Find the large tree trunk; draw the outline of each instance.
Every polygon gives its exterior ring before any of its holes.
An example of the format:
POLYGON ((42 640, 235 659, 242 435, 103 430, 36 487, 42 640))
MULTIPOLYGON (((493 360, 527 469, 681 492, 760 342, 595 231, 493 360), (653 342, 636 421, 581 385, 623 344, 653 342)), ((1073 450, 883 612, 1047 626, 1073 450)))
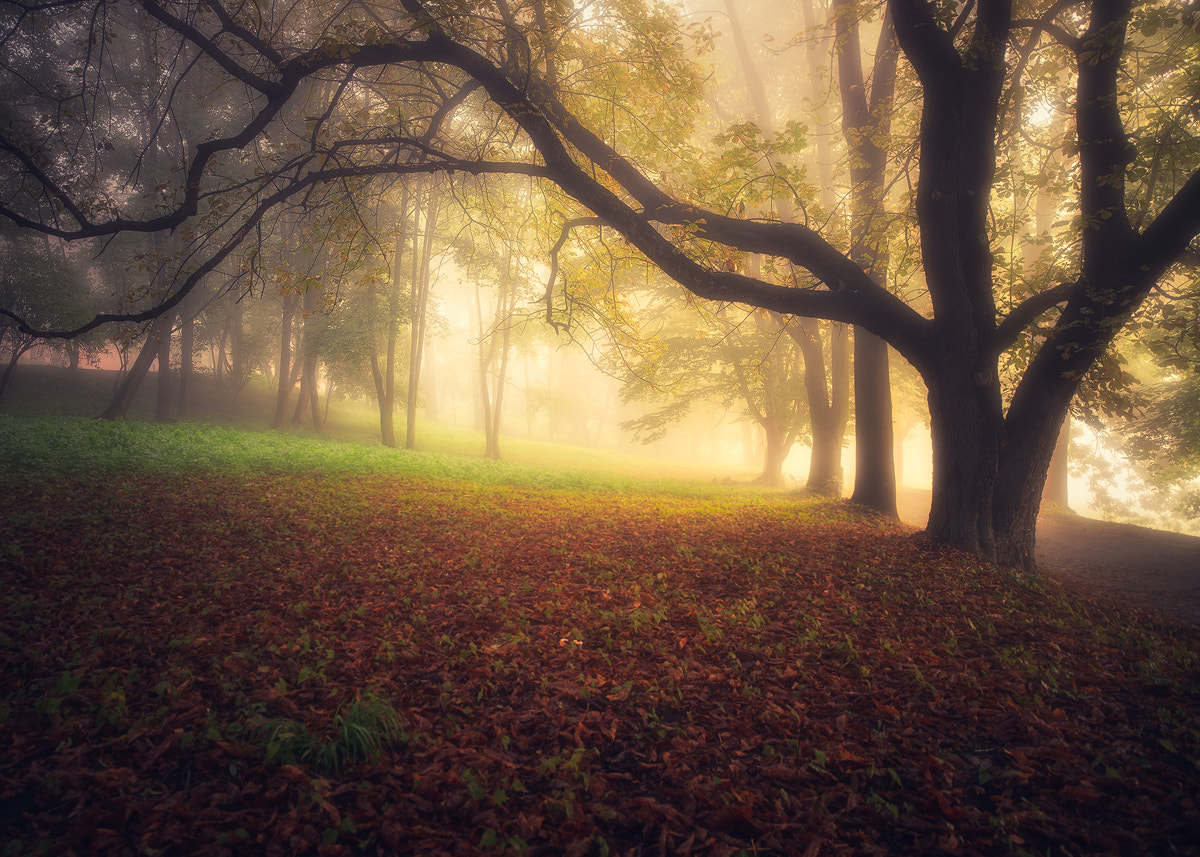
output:
POLYGON ((1002 421, 999 384, 993 372, 989 381, 952 362, 954 351, 949 349, 935 377, 927 378, 933 452, 932 502, 926 532, 934 539, 987 558, 996 558, 993 516, 993 497, 998 471, 1002 421))

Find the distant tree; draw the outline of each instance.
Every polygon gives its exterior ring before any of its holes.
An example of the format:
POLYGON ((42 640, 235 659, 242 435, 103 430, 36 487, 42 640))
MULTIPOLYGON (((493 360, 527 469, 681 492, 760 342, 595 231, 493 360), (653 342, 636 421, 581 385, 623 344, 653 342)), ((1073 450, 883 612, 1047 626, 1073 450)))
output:
MULTIPOLYGON (((40 327, 68 327, 82 323, 95 312, 81 266, 65 257, 60 249, 51 246, 44 236, 5 229, 0 232, 0 306, 12 307, 16 313, 40 327)), ((46 344, 46 340, 22 328, 9 317, 0 316, 0 358, 5 362, 0 381, 0 402, 12 380, 20 358, 36 345, 46 344)), ((49 344, 64 352, 68 343, 61 342, 49 344)))
POLYGON ((622 424, 645 444, 661 440, 670 428, 695 412, 714 405, 757 427, 762 439, 762 469, 756 483, 777 487, 785 482, 783 467, 795 443, 811 439, 805 381, 808 377, 801 348, 785 333, 780 321, 763 312, 723 306, 715 311, 679 300, 672 293, 658 292, 659 301, 647 304, 642 312, 644 329, 655 329, 652 347, 626 350, 622 366, 624 402, 644 402, 652 408, 622 424))

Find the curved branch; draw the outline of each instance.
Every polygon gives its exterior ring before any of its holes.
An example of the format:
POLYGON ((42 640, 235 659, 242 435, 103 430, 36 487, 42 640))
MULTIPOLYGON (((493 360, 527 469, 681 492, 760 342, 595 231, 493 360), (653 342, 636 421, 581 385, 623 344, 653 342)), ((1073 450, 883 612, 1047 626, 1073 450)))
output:
POLYGON ((205 6, 211 9, 220 22, 224 31, 231 33, 260 54, 277 67, 284 63, 284 58, 268 43, 239 23, 232 17, 219 0, 203 0, 205 6))
POLYGON ((563 225, 558 238, 550 251, 550 270, 543 299, 546 308, 545 313, 546 320, 555 330, 559 330, 559 325, 553 318, 553 296, 555 283, 557 278, 559 254, 572 230, 577 227, 603 225, 604 221, 596 217, 581 217, 565 221, 563 225))
POLYGON ((1071 299, 1081 283, 1078 281, 1070 283, 1064 283, 1031 296, 1016 306, 1001 320, 996 329, 993 346, 996 357, 1015 344, 1021 332, 1041 314, 1071 299))
POLYGON ((341 65, 374 66, 410 62, 438 62, 445 47, 426 40, 414 42, 399 39, 391 43, 352 48, 333 54, 319 47, 283 64, 280 83, 273 86, 267 101, 255 116, 236 134, 198 144, 187 171, 184 196, 173 210, 152 218, 118 218, 102 222, 91 222, 66 194, 39 169, 26 152, 6 141, 4 149, 12 152, 46 191, 74 217, 80 226, 74 229, 61 228, 37 221, 9 207, 0 205, 0 215, 23 227, 66 240, 100 237, 126 232, 148 233, 173 230, 198 213, 202 184, 208 164, 218 153, 241 149, 253 142, 277 117, 304 79, 319 71, 341 65))

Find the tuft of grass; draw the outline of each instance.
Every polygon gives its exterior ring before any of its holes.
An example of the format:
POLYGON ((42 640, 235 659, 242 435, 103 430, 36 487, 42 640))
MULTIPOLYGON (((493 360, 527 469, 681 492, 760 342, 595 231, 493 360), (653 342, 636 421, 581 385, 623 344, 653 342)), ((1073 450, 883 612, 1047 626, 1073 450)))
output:
POLYGON ((303 765, 324 773, 335 773, 360 762, 375 763, 386 750, 409 741, 402 717, 387 701, 374 694, 368 694, 356 699, 334 718, 332 734, 328 741, 321 741, 303 724, 287 718, 278 718, 265 721, 255 730, 268 765, 303 765))

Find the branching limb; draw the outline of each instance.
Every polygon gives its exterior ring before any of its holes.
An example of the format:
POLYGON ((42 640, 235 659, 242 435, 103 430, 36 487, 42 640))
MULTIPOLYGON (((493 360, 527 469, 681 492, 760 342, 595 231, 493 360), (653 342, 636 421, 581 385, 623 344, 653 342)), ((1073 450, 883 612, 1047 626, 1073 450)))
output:
POLYGON ((550 251, 550 270, 544 295, 545 313, 546 320, 557 332, 560 326, 553 317, 553 295, 558 272, 560 252, 570 234, 575 228, 585 226, 601 226, 605 223, 598 217, 582 217, 565 221, 563 225, 558 238, 550 251))

